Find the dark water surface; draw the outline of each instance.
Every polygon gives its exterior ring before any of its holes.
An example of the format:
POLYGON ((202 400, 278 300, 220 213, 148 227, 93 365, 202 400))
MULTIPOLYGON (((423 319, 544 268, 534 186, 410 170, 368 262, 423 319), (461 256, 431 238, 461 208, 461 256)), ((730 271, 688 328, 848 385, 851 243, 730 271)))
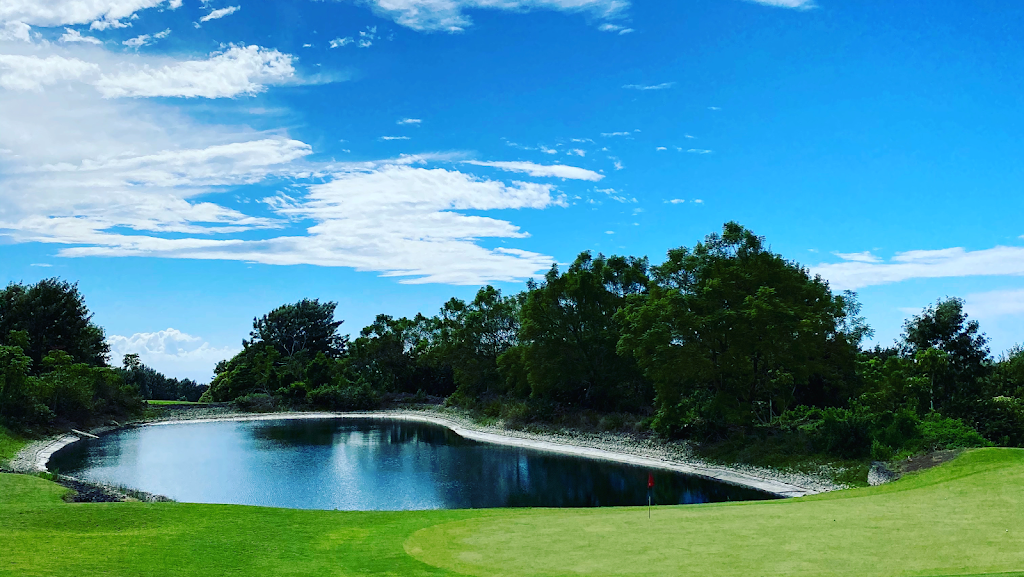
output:
MULTIPOLYGON (((466 440, 443 426, 394 420, 318 419, 196 423, 150 426, 119 431, 97 439, 79 441, 54 454, 49 468, 88 480, 125 486, 166 496, 182 502, 239 504, 308 509, 372 510, 405 510, 504 507, 575 507, 647 505, 648 468, 466 440)), ((765 493, 666 471, 655 471, 654 504, 680 504, 773 498, 765 493)))

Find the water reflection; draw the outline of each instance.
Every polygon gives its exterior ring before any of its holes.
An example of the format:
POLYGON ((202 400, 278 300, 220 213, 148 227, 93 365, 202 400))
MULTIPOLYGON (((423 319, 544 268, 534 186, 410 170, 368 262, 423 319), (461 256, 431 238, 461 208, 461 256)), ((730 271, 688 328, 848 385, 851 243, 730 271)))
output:
MULTIPOLYGON (((236 422, 190 423, 132 429, 71 445, 51 458, 51 468, 87 479, 133 487, 186 502, 240 504, 309 509, 392 510, 504 507, 577 507, 642 505, 647 503, 647 468, 470 441, 441 426, 403 421, 320 419, 236 422)), ((658 504, 682 504, 772 498, 760 492, 660 470, 655 473, 654 501, 658 504)))

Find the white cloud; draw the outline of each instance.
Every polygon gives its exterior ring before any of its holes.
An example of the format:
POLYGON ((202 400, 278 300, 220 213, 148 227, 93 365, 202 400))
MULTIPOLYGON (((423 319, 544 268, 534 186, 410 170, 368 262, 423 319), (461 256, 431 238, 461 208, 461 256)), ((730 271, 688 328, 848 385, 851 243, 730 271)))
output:
POLYGON ((209 21, 226 17, 240 10, 240 6, 230 6, 225 8, 214 10, 202 17, 199 21, 201 24, 209 21))
POLYGON ((585 157, 586 155, 586 151, 582 149, 570 149, 566 154, 571 156, 572 155, 578 156, 581 157, 585 157))
POLYGON ((175 10, 179 8, 183 5, 183 0, 168 0, 168 9, 171 10, 175 10))
POLYGON ((240 351, 240 347, 214 347, 199 337, 193 336, 173 328, 150 333, 136 333, 130 336, 113 335, 107 339, 112 353, 111 363, 116 366, 121 364, 125 354, 133 353, 139 355, 143 363, 170 377, 181 378, 189 378, 202 383, 208 383, 212 377, 213 369, 217 362, 230 358, 240 351))
POLYGON ((3 22, 3 26, 0 29, 0 41, 14 41, 31 42, 30 32, 32 27, 22 22, 16 21, 10 21, 8 22, 3 22))
POLYGON ((605 177, 593 171, 581 168, 563 165, 540 165, 529 162, 481 161, 469 160, 464 162, 469 164, 496 168, 507 171, 525 173, 535 177, 553 177, 565 179, 593 181, 599 181, 605 177))
POLYGON ((709 154, 713 153, 713 151, 708 149, 688 149, 686 152, 694 154, 698 154, 702 155, 709 154))
POLYGON ((893 283, 916 278, 933 278, 979 276, 1007 276, 1024 275, 1024 247, 998 246, 993 248, 973 251, 958 248, 910 251, 898 254, 887 262, 862 262, 822 263, 811 269, 829 280, 833 287, 843 290, 893 283))
POLYGON ((346 37, 344 38, 337 38, 330 41, 330 48, 334 48, 343 47, 349 44, 355 43, 353 37, 346 37))
POLYGON ((805 10, 817 7, 812 0, 747 0, 749 1, 768 6, 794 9, 805 10))
POLYGON ((257 46, 233 46, 224 52, 214 54, 204 60, 176 61, 158 68, 145 66, 110 74, 104 74, 94 83, 104 97, 191 97, 214 98, 232 97, 242 94, 255 94, 264 90, 266 84, 278 84, 293 78, 295 74, 291 55, 257 46))
POLYGON ((594 191, 606 194, 613 200, 617 202, 624 203, 637 202, 635 198, 632 199, 624 196, 618 191, 612 188, 603 189, 595 188, 594 191))
MULTIPOLYGON (((18 21, 35 26, 50 27, 87 23, 95 21, 103 22, 101 29, 111 26, 112 22, 131 17, 138 11, 159 6, 166 0, 4 0, 0 5, 0 21, 18 21)), ((181 5, 180 0, 169 0, 168 7, 172 9, 181 5)))
POLYGON ((378 140, 385 141, 411 140, 411 138, 407 136, 381 136, 378 140))
POLYGON ((677 83, 674 82, 668 82, 655 85, 646 85, 632 84, 623 86, 624 89, 631 89, 644 91, 657 90, 663 90, 671 88, 677 83))
POLYGON ((280 194, 264 201, 276 213, 293 220, 313 220, 305 235, 281 236, 261 240, 175 239, 108 234, 90 246, 61 249, 58 256, 142 256, 197 259, 239 260, 275 265, 310 264, 322 266, 342 266, 407 278, 406 283, 431 282, 472 285, 490 281, 512 281, 527 278, 551 265, 551 257, 511 248, 487 249, 476 244, 480 237, 521 238, 527 235, 511 223, 486 217, 463 215, 456 211, 528 208, 540 209, 565 203, 561 199, 552 197, 553 185, 518 182, 509 185, 453 171, 390 164, 334 174, 330 183, 308 186, 308 192, 298 199, 280 194))
MULTIPOLYGON (((295 78, 293 56, 257 46, 232 46, 226 51, 211 54, 208 59, 180 61, 165 57, 113 53, 83 47, 74 53, 92 57, 96 63, 65 56, 68 50, 58 51, 56 45, 46 44, 41 47, 52 54, 48 56, 0 54, 0 87, 15 90, 39 91, 53 84, 80 82, 94 86, 102 96, 109 98, 126 97, 200 97, 211 98, 232 97, 241 94, 255 94, 264 90, 266 85, 309 81, 295 78)), ((169 29, 152 35, 143 35, 124 42, 127 46, 138 47, 171 34, 169 29)))
POLYGON ((614 32, 620 35, 628 34, 634 32, 633 29, 610 23, 604 23, 598 27, 599 30, 605 32, 614 32))
POLYGON ((672 199, 670 200, 666 200, 665 203, 672 204, 681 204, 687 202, 683 199, 672 199))
POLYGON ((144 34, 122 42, 123 45, 137 49, 145 45, 153 44, 155 40, 165 38, 170 35, 171 31, 170 29, 165 29, 164 31, 156 33, 152 35, 144 34))
POLYGON ((723 110, 719 107, 711 106, 706 108, 709 110, 714 111, 718 111, 723 110))
POLYGON ((662 146, 656 148, 656 151, 667 151, 667 148, 662 146))
POLYGON ((996 319, 1000 317, 1016 315, 1024 315, 1024 289, 1009 289, 970 294, 965 297, 965 310, 970 316, 980 319, 996 319))
POLYGON ((601 133, 602 138, 603 137, 607 137, 628 136, 632 136, 633 132, 626 132, 622 131, 624 132, 619 132, 601 133))
POLYGON ((60 42, 71 43, 79 43, 102 44, 102 41, 92 36, 85 36, 75 29, 69 28, 65 28, 65 33, 59 39, 60 42))
POLYGON ((109 20, 105 19, 103 20, 98 20, 91 23, 90 30, 97 30, 101 31, 109 29, 117 29, 126 28, 131 26, 130 22, 126 23, 116 19, 111 19, 109 20))
POLYGON ((629 7, 629 0, 364 0, 379 14, 391 18, 398 24, 420 31, 436 31, 459 32, 472 25, 472 21, 465 11, 476 9, 497 9, 515 11, 524 11, 534 9, 544 9, 569 12, 586 12, 598 18, 611 18, 619 15, 629 7))
POLYGON ((147 44, 150 38, 150 35, 142 35, 123 41, 122 44, 131 48, 138 48, 147 44))
POLYGON ((853 253, 845 253, 833 252, 833 254, 846 261, 869 263, 876 263, 881 262, 880 258, 874 255, 869 251, 863 251, 865 252, 853 253))
POLYGON ((397 121, 397 125, 418 125, 422 123, 422 119, 407 118, 397 121))
POLYGON ((46 57, 15 55, 0 55, 0 87, 11 90, 32 91, 41 91, 44 86, 52 85, 62 81, 77 80, 85 76, 97 73, 99 69, 98 65, 73 58, 67 58, 55 55, 46 57))

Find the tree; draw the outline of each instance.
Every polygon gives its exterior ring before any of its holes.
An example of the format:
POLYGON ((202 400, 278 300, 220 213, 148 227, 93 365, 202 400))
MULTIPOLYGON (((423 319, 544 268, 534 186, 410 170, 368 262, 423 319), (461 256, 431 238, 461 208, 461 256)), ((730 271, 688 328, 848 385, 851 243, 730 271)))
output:
POLYGON ((266 343, 283 356, 292 357, 302 351, 306 351, 310 359, 320 352, 331 358, 338 358, 344 354, 347 346, 347 337, 339 334, 338 330, 343 321, 334 321, 334 313, 337 305, 333 302, 320 303, 318 299, 304 299, 294 304, 284 305, 259 318, 254 318, 249 343, 266 343))
POLYGON ((102 328, 92 322, 93 315, 88 309, 77 285, 54 278, 42 280, 31 286, 11 283, 0 294, 0 344, 11 344, 8 340, 13 331, 27 334, 27 341, 22 348, 32 360, 31 372, 37 374, 42 370, 41 363, 44 357, 53 350, 62 350, 75 362, 95 366, 105 366, 109 351, 102 328))
POLYGON ((978 322, 969 319, 963 310, 964 301, 957 298, 947 298, 927 308, 920 314, 907 321, 904 326, 903 347, 905 354, 929 365, 924 370, 929 373, 933 382, 933 405, 935 409, 956 417, 965 417, 973 413, 978 400, 992 396, 987 389, 987 378, 991 371, 986 336, 981 333, 978 322))
POLYGON ((471 397, 492 393, 503 394, 507 392, 506 382, 499 372, 498 358, 518 342, 520 327, 519 313, 522 304, 521 298, 514 296, 504 297, 498 289, 489 285, 480 289, 471 303, 453 298, 443 305, 439 318, 437 345, 432 351, 434 358, 442 358, 452 367, 454 382, 460 392, 471 397))
POLYGON ((0 423, 11 427, 24 424, 32 424, 37 421, 48 419, 49 415, 42 415, 42 419, 38 418, 40 412, 35 397, 29 372, 31 365, 31 360, 19 346, 0 346, 0 423))
POLYGON ((713 233, 691 250, 684 247, 669 251, 667 262, 655 268, 649 294, 633 295, 617 316, 623 328, 618 350, 634 356, 657 390, 657 426, 666 433, 704 435, 724 426, 766 423, 794 404, 815 380, 829 382, 832 388, 844 388, 841 372, 833 369, 838 363, 852 365, 856 347, 842 330, 848 307, 843 298, 832 295, 826 282, 764 247, 764 239, 732 221, 724 226, 721 235, 713 233))
POLYGON ((451 372, 444 359, 428 356, 429 349, 435 344, 439 320, 418 314, 412 320, 404 317, 396 319, 387 315, 378 315, 372 324, 362 329, 360 336, 352 343, 350 360, 354 371, 381 391, 394 393, 423 391, 435 395, 447 395, 453 391, 451 372))
POLYGON ((508 352, 501 365, 506 374, 526 376, 533 397, 589 408, 605 410, 637 409, 650 398, 650 388, 631 356, 619 356, 615 350, 620 337, 620 327, 614 316, 628 296, 644 294, 647 284, 647 260, 630 257, 595 257, 584 251, 563 274, 554 265, 541 284, 531 284, 521 312, 520 349, 508 352))
POLYGON ((1024 399, 1024 346, 1016 345, 1002 355, 996 367, 998 391, 1001 395, 1024 399))

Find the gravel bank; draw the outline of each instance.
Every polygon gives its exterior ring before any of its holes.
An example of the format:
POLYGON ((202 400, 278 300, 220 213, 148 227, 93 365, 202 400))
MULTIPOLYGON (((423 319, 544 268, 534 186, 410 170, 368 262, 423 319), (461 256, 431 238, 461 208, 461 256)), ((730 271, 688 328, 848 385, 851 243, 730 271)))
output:
MULTIPOLYGON (((357 413, 326 413, 290 412, 259 414, 239 413, 226 406, 203 407, 189 406, 167 406, 163 415, 155 419, 130 423, 126 426, 156 426, 182 422, 210 422, 224 420, 253 420, 337 418, 405 419, 444 425, 461 436, 479 441, 619 462, 695 475, 731 484, 753 488, 784 497, 796 497, 847 488, 834 482, 824 473, 819 476, 745 465, 724 466, 705 462, 695 457, 688 444, 662 441, 621 433, 588 433, 570 430, 554 430, 539 432, 529 432, 497 426, 483 426, 458 411, 440 408, 407 409, 357 413)), ((32 443, 25 447, 10 464, 11 468, 26 472, 44 471, 51 455, 64 446, 79 439, 77 435, 66 435, 32 443)), ((103 427, 89 431, 92 435, 107 432, 117 427, 103 427)))

